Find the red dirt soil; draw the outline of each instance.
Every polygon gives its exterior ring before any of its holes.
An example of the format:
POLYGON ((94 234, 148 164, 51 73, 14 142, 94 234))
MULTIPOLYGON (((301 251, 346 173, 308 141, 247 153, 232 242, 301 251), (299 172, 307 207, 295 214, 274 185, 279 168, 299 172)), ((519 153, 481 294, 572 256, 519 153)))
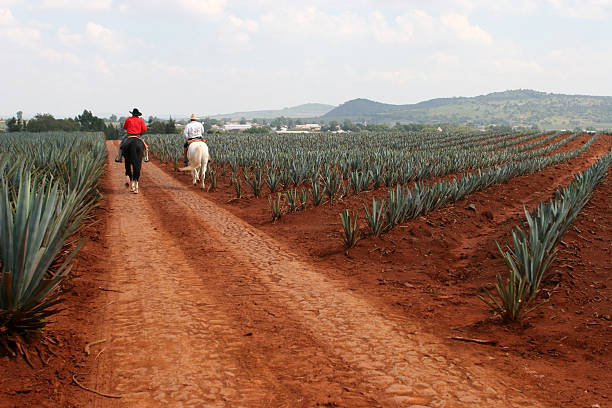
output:
MULTIPOLYGON (((523 219, 522 210, 545 200, 612 147, 612 137, 603 136, 579 158, 471 195, 468 199, 403 224, 379 239, 368 237, 348 252, 343 249, 339 212, 346 208, 363 213, 362 205, 387 189, 357 195, 290 215, 272 224, 266 197, 228 201, 234 196, 226 175, 219 177, 219 190, 205 193, 190 186, 190 177, 157 162, 145 166, 140 196, 130 195, 118 188, 117 166, 112 164, 100 187, 108 195, 95 216, 100 222, 82 232, 91 239, 79 255, 73 276, 66 284, 65 309, 43 335, 42 359, 33 358, 34 370, 23 361, 0 358, 0 407, 54 406, 159 406, 186 398, 188 407, 215 403, 221 406, 382 406, 437 405, 446 402, 446 406, 611 406, 612 388, 609 379, 611 324, 610 258, 612 230, 609 199, 612 193, 610 177, 600 185, 566 237, 553 268, 557 273, 544 286, 550 301, 521 324, 503 327, 476 295, 505 268, 494 243, 509 241, 511 228, 523 219), (204 224, 201 234, 194 234, 193 225, 204 222, 192 214, 214 218, 215 207, 200 206, 192 195, 210 200, 245 221, 240 230, 259 238, 255 243, 232 241, 232 230, 221 235, 223 225, 242 224, 219 213, 218 226, 204 224), (388 370, 402 348, 420 352, 410 371, 423 369, 423 375, 410 392, 403 392, 400 370, 388 370), (117 260, 134 252, 124 236, 126 217, 120 218, 121 209, 149 217, 136 236, 141 249, 131 265, 116 265, 117 260), (237 246, 257 245, 260 241, 286 255, 307 280, 303 283, 275 267, 284 260, 264 262, 277 256, 262 246, 237 258, 237 246), (454 365, 504 394, 498 401, 486 392, 472 392, 473 383, 449 370, 454 365), (127 394, 121 401, 101 397, 77 387, 71 379, 74 373, 82 384, 104 392, 127 394), (125 340, 136 350, 159 347, 153 357, 127 351, 125 340), (449 337, 479 338, 497 343, 489 345, 460 342, 449 337), (164 357, 173 353, 185 369, 178 374, 164 357), (428 395, 428 385, 436 381, 450 385, 434 390, 437 400, 428 395), (161 374, 181 382, 176 385, 155 383, 161 374), (320 306, 316 297, 331 288, 334 294, 320 306), (178 184, 154 172, 152 165, 162 167, 178 184), (85 344, 107 338, 86 356, 85 344), (186 337, 198 342, 173 351, 174 343, 183 343, 186 337), (200 388, 190 385, 197 376, 208 382, 200 388), (439 369, 440 379, 426 371, 428 366, 439 369), (179 302, 155 304, 158 295, 161 303, 178 295, 179 302), (374 347, 360 352, 361 340, 374 347), (141 370, 129 371, 136 357, 141 370), (393 344, 394 353, 387 355, 386 343, 393 344), (189 332, 172 333, 175 325, 189 332), (376 329, 387 335, 376 341, 376 329), (382 355, 370 361, 378 346, 382 355), (164 326, 164 319, 173 319, 174 325, 164 326)), ((585 135, 560 150, 573 149, 588 139, 585 135)))

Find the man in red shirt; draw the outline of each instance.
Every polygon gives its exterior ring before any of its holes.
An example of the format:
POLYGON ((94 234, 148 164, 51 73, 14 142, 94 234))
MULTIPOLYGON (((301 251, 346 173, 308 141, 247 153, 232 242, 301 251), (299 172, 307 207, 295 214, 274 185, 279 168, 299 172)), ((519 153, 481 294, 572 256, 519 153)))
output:
MULTIPOLYGON (((122 158, 122 148, 126 139, 131 136, 134 137, 134 136, 138 137, 142 139, 142 135, 147 129, 145 121, 140 117, 143 114, 136 108, 129 112, 133 115, 126 119, 122 128, 126 130, 126 134, 122 140, 119 147, 118 155, 115 160, 117 162, 121 162, 122 158)), ((145 155, 144 162, 148 161, 148 150, 145 150, 145 155)))

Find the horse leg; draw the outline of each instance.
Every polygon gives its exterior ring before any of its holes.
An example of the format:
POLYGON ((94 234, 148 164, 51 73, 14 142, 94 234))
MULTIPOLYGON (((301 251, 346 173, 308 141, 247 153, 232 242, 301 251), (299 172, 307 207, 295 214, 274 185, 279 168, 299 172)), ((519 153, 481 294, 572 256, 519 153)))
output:
POLYGON ((133 178, 135 181, 139 181, 142 165, 142 152, 139 152, 134 159, 135 159, 133 163, 133 178))
POLYGON ((194 169, 190 172, 192 172, 192 184, 195 185, 197 184, 198 178, 198 169, 194 169))
POLYGON ((125 186, 128 187, 130 186, 130 182, 132 178, 132 173, 131 169, 130 160, 126 157, 124 162, 126 179, 125 186))
POLYGON ((207 169, 207 158, 203 157, 202 159, 201 168, 201 178, 202 184, 201 188, 204 189, 205 189, 205 177, 207 169))

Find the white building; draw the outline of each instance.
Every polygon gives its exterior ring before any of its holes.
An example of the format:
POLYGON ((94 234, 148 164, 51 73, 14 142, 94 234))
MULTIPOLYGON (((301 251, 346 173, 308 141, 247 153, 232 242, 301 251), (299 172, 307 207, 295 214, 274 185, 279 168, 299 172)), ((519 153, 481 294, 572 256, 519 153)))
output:
POLYGON ((236 130, 241 131, 243 131, 252 128, 252 124, 241 124, 227 123, 223 126, 223 130, 228 131, 236 130))
POLYGON ((310 123, 312 124, 296 125, 296 129, 300 130, 319 131, 321 130, 321 126, 322 125, 318 124, 310 123))

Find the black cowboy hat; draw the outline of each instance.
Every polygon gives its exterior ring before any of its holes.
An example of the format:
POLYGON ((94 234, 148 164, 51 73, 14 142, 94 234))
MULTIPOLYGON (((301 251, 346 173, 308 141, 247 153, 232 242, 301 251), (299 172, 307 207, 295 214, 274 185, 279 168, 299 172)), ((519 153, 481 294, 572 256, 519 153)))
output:
POLYGON ((134 116, 142 116, 142 113, 136 108, 129 112, 134 116))

